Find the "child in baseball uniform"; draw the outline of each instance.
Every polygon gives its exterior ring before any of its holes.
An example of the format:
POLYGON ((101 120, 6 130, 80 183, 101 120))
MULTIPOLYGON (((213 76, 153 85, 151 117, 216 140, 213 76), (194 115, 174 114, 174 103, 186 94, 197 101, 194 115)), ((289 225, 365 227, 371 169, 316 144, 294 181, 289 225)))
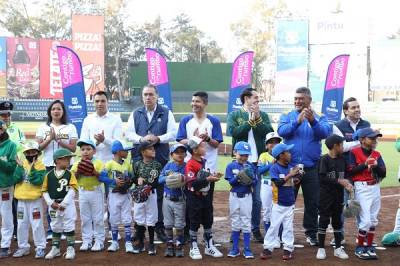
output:
POLYGON ((1 227, 1 241, 0 258, 4 258, 9 256, 10 252, 10 248, 13 231, 14 227, 13 223, 12 204, 14 189, 13 187, 14 183, 13 175, 17 164, 16 162, 17 150, 16 144, 9 139, 9 135, 6 131, 5 124, 1 119, 0 121, 0 205, 1 227))
POLYGON ((105 165, 105 170, 101 173, 100 180, 110 186, 110 192, 108 198, 108 205, 110 216, 109 220, 111 225, 112 239, 111 244, 107 250, 110 252, 115 252, 119 250, 118 235, 118 227, 121 223, 124 227, 125 235, 125 251, 128 253, 133 253, 131 225, 132 221, 132 201, 129 189, 133 183, 132 178, 133 171, 131 162, 127 159, 128 153, 132 148, 126 147, 120 140, 115 140, 112 144, 111 148, 113 155, 113 160, 108 161, 105 165))
POLYGON ((210 183, 219 181, 222 175, 219 173, 210 173, 205 170, 205 165, 206 161, 202 158, 205 155, 206 149, 205 143, 199 137, 193 136, 188 140, 187 148, 191 155, 191 159, 187 163, 185 169, 185 175, 187 186, 187 206, 190 225, 190 257, 195 260, 202 259, 197 240, 197 235, 200 225, 203 225, 205 245, 205 254, 214 257, 223 257, 223 255, 215 246, 213 242, 212 235, 213 212, 212 197, 213 191, 211 188, 210 183))
POLYGON ((352 186, 349 181, 345 179, 346 161, 343 155, 343 144, 344 138, 334 134, 325 139, 325 144, 329 151, 329 152, 321 157, 318 170, 320 182, 319 220, 318 231, 318 244, 319 248, 316 257, 318 259, 326 259, 325 243, 326 230, 330 222, 333 228, 335 243, 334 256, 344 260, 349 258, 341 244, 341 240, 343 239, 341 230, 342 226, 342 217, 344 193, 344 188, 351 193, 352 189, 352 186))
POLYGON ((81 224, 82 242, 80 249, 80 251, 86 251, 90 250, 94 252, 100 251, 104 249, 105 231, 105 227, 103 218, 104 214, 104 196, 102 183, 98 180, 100 173, 103 169, 103 165, 102 161, 94 157, 96 150, 96 144, 91 140, 79 140, 76 146, 80 147, 81 159, 76 161, 72 166, 71 170, 77 178, 79 190, 79 204, 81 224), (90 172, 83 167, 84 164, 91 164, 94 169, 90 172), (95 239, 93 247, 92 245, 93 237, 95 239))
POLYGON ((375 248, 372 245, 376 227, 378 223, 378 216, 381 204, 380 199, 380 188, 379 183, 386 175, 386 169, 385 164, 381 155, 376 149, 377 143, 377 138, 383 136, 379 132, 370 128, 366 128, 356 131, 356 137, 360 140, 361 146, 350 150, 348 173, 354 183, 355 199, 359 201, 361 206, 361 211, 359 216, 358 233, 358 243, 354 254, 361 259, 377 259, 375 248), (365 239, 367 243, 365 247, 365 239))
POLYGON ((293 222, 295 202, 294 185, 299 182, 299 167, 291 165, 291 156, 290 151, 294 146, 281 143, 276 145, 272 150, 272 156, 277 160, 270 169, 270 173, 273 184, 273 203, 270 228, 268 230, 264 238, 263 251, 260 255, 261 259, 266 259, 271 258, 275 243, 275 241, 278 236, 279 228, 282 223, 283 227, 282 235, 283 247, 283 260, 289 260, 293 258, 294 243, 293 226, 293 222))
POLYGON ((155 160, 155 154, 154 143, 146 143, 146 142, 139 145, 139 149, 142 159, 134 163, 133 180, 135 184, 139 186, 150 185, 152 189, 146 201, 139 203, 134 202, 134 216, 136 232, 134 247, 134 253, 139 253, 144 251, 144 240, 147 225, 148 235, 149 233, 148 255, 156 255, 156 249, 154 243, 154 235, 155 225, 158 220, 157 197, 156 189, 157 189, 159 175, 162 169, 162 165, 155 160))
POLYGON ((13 257, 22 257, 30 254, 29 235, 29 226, 32 226, 32 234, 36 250, 35 258, 44 258, 46 245, 46 237, 42 218, 45 212, 43 212, 42 199, 42 184, 46 173, 46 169, 43 163, 39 157, 40 156, 39 143, 30 140, 29 142, 22 146, 23 152, 25 158, 21 161, 17 159, 18 166, 15 171, 14 177, 16 181, 15 190, 15 198, 18 199, 17 216, 18 225, 17 230, 18 249, 13 255, 13 257))
POLYGON ((248 158, 251 153, 251 149, 249 143, 242 141, 238 141, 234 147, 234 152, 236 160, 228 164, 225 173, 225 178, 231 186, 229 201, 229 210, 231 222, 232 234, 231 232, 232 247, 228 254, 228 257, 236 257, 240 255, 239 244, 240 232, 243 232, 243 256, 247 259, 255 258, 250 248, 251 226, 252 198, 252 188, 257 182, 256 168, 252 164, 248 162, 248 158), (241 179, 241 174, 246 175, 246 179, 241 179))
POLYGON ((173 161, 167 163, 162 170, 159 179, 159 183, 164 185, 163 213, 165 229, 167 237, 167 243, 165 251, 165 257, 184 257, 183 245, 184 237, 183 233, 186 222, 185 220, 186 206, 186 202, 184 194, 184 172, 186 164, 184 161, 187 149, 183 144, 178 143, 170 147, 170 153, 173 161), (167 178, 172 175, 175 175, 182 178, 182 182, 178 182, 173 188, 168 186, 167 178), (176 231, 175 245, 173 238, 173 227, 176 231))
POLYGON ((51 219, 51 228, 53 229, 52 238, 52 248, 49 253, 45 256, 45 259, 52 259, 61 255, 60 250, 60 240, 62 232, 66 235, 67 241, 67 250, 64 258, 70 260, 75 258, 75 251, 74 247, 75 241, 75 224, 77 216, 75 204, 74 200, 76 192, 78 189, 78 183, 74 174, 68 170, 72 156, 74 156, 69 149, 59 148, 53 155, 55 166, 55 168, 47 173, 44 179, 42 187, 43 197, 49 208, 49 212, 51 219))

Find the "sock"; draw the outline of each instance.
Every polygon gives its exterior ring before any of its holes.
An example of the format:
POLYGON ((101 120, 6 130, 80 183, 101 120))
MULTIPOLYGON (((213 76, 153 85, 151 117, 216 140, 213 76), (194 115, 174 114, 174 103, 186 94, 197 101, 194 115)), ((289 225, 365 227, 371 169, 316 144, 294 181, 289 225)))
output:
POLYGON ((367 233, 365 232, 367 231, 359 230, 358 237, 358 246, 359 246, 363 247, 364 245, 365 238, 367 233))
POLYGON ((192 246, 194 242, 195 243, 196 243, 197 246, 197 231, 194 231, 190 230, 189 232, 190 236, 190 241, 192 246))
POLYGON ((75 241, 75 232, 73 231, 69 232, 67 232, 65 233, 67 241, 67 246, 71 246, 74 247, 75 241))
POLYGON ((54 246, 58 248, 60 248, 60 245, 61 233, 57 233, 53 231, 52 236, 52 246, 54 246))
POLYGON ((250 233, 243 233, 243 241, 244 249, 246 250, 250 250, 250 237, 251 239, 250 233))
MULTIPOLYGON (((125 242, 130 242, 132 241, 131 226, 132 225, 128 224, 124 226, 125 236, 125 242)), ((114 230, 113 232, 113 241, 114 239, 114 230)), ((117 233, 117 238, 118 236, 118 231, 117 233)))
POLYGON ((264 225, 264 229, 265 233, 267 232, 270 226, 270 225, 269 221, 267 224, 265 221, 264 225))
MULTIPOLYGON (((137 225, 136 237, 137 237, 136 241, 140 241, 138 242, 142 245, 144 244, 144 240, 145 230, 146 230, 145 226, 143 226, 137 225)), ((154 230, 153 233, 154 235, 154 230)))
POLYGON ((147 229, 148 229, 149 237, 149 244, 154 244, 154 226, 148 226, 147 229))
POLYGON ((342 233, 340 230, 334 230, 335 247, 336 248, 337 248, 341 247, 342 233))
POLYGON ((375 227, 371 227, 368 232, 367 235, 367 244, 370 248, 372 245, 372 244, 374 237, 375 227))
POLYGON ((112 240, 114 241, 118 241, 118 226, 114 226, 114 224, 111 228, 112 236, 112 240))
POLYGON ((173 242, 173 229, 171 228, 165 228, 165 232, 167 237, 167 242, 173 242))
POLYGON ((212 230, 210 229, 204 229, 204 232, 203 237, 205 241, 207 247, 209 248, 212 244, 212 230))
POLYGON ((318 231, 318 244, 319 248, 324 248, 326 233, 326 229, 319 228, 318 231))
POLYGON ((176 229, 176 241, 175 241, 177 246, 182 245, 184 241, 184 230, 182 229, 176 229))

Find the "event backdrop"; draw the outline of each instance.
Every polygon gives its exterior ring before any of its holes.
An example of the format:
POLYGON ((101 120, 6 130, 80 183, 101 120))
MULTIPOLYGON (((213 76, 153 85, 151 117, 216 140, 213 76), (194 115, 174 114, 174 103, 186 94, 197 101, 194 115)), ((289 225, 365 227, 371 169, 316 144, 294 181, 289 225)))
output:
POLYGON ((7 96, 6 81, 6 60, 7 56, 6 45, 6 38, 4 37, 0 37, 0 97, 5 97, 7 96))

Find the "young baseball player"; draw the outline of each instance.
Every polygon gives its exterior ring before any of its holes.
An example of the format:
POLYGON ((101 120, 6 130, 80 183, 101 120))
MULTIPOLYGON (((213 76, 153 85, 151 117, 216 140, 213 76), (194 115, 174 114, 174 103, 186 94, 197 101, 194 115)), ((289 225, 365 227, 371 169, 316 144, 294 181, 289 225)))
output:
POLYGON ((60 240, 62 231, 66 235, 67 241, 67 250, 64 258, 69 260, 75 258, 75 251, 74 247, 75 241, 75 225, 77 214, 74 200, 76 192, 78 189, 78 183, 74 174, 68 170, 71 159, 74 155, 67 149, 62 148, 55 151, 53 155, 55 166, 55 168, 46 174, 42 187, 43 197, 48 206, 51 219, 51 228, 53 229, 52 248, 49 253, 45 257, 45 259, 52 259, 61 255, 60 250, 60 240))
POLYGON ((251 153, 250 145, 247 142, 241 141, 235 144, 234 148, 234 152, 236 160, 228 164, 225 173, 225 178, 231 186, 229 201, 229 210, 232 230, 231 237, 233 243, 230 252, 228 253, 228 257, 236 257, 240 255, 239 244, 240 233, 242 230, 243 236, 243 256, 247 259, 255 258, 250 248, 251 227, 252 197, 252 187, 256 184, 257 180, 256 169, 252 164, 248 162, 248 158, 251 153))
POLYGON ((374 237, 375 229, 378 223, 378 215, 380 208, 380 190, 379 183, 386 175, 386 168, 382 157, 376 149, 378 137, 382 137, 382 134, 370 128, 364 128, 356 132, 357 137, 360 141, 361 147, 354 148, 350 151, 348 171, 354 183, 355 200, 358 200, 361 206, 361 211, 359 217, 360 221, 358 225, 358 244, 354 254, 361 259, 377 259, 375 248, 372 245, 374 237), (366 238, 367 246, 364 248, 364 242, 366 238))
POLYGON ((293 258, 294 243, 293 226, 294 206, 295 202, 294 185, 299 182, 299 167, 291 165, 291 155, 289 151, 294 147, 291 145, 281 144, 276 145, 272 150, 272 156, 277 160, 270 169, 270 173, 273 184, 273 203, 270 227, 265 235, 262 254, 260 255, 261 259, 267 259, 271 257, 274 247, 276 238, 277 238, 280 225, 283 225, 282 239, 283 243, 283 260, 289 260, 293 258))
POLYGON ((330 222, 333 228, 335 243, 334 256, 343 259, 347 259, 349 258, 341 245, 342 235, 341 230, 342 226, 342 222, 341 218, 343 209, 344 188, 350 192, 352 191, 352 186, 349 181, 345 178, 346 162, 343 153, 343 138, 337 135, 330 135, 325 141, 326 147, 328 148, 329 152, 321 157, 319 165, 320 191, 319 214, 318 239, 319 248, 316 257, 318 259, 326 259, 325 243, 326 230, 330 222))
POLYGON ((145 143, 140 144, 139 150, 143 159, 134 163, 133 180, 135 184, 139 186, 146 185, 150 185, 152 189, 146 201, 141 203, 134 203, 134 218, 136 225, 136 233, 134 247, 134 253, 139 253, 144 251, 144 241, 146 226, 149 234, 148 255, 156 255, 156 249, 154 243, 154 235, 155 225, 158 219, 157 199, 156 188, 157 188, 159 175, 162 169, 161 164, 155 160, 155 154, 154 143, 145 143))
POLYGON ((170 152, 172 159, 172 161, 166 164, 161 172, 159 179, 159 183, 164 185, 164 190, 163 213, 165 229, 167 237, 167 245, 165 251, 165 257, 173 257, 175 252, 176 257, 184 257, 183 244, 183 231, 186 223, 185 219, 186 207, 186 203, 184 195, 183 186, 185 185, 184 180, 184 172, 186 164, 184 161, 187 149, 183 144, 178 143, 170 147, 170 152), (174 246, 173 233, 173 227, 176 231, 175 245, 174 246), (176 179, 176 181, 172 181, 172 179, 176 179))
POLYGON ((42 194, 41 189, 44 177, 46 173, 46 169, 40 158, 39 144, 37 142, 31 141, 22 146, 25 157, 23 161, 17 160, 18 165, 15 171, 14 176, 16 182, 15 189, 15 198, 18 199, 17 216, 18 225, 17 230, 18 249, 13 255, 13 257, 22 257, 30 254, 29 235, 29 226, 31 226, 33 238, 36 249, 36 253, 35 258, 42 258, 45 256, 46 238, 45 232, 42 219, 43 215, 42 198, 41 200, 42 194))
POLYGON ((121 223, 124 227, 125 235, 125 251, 128 253, 133 253, 131 225, 132 221, 132 201, 129 189, 133 183, 132 180, 132 163, 127 159, 130 148, 124 146, 121 141, 115 140, 112 145, 111 149, 114 156, 112 160, 108 161, 105 166, 105 170, 101 174, 101 178, 100 180, 110 185, 110 192, 108 198, 108 205, 110 216, 110 220, 112 236, 112 240, 111 244, 107 250, 110 252, 115 252, 119 250, 118 235, 118 227, 121 223))
POLYGON ((101 160, 95 158, 96 146, 92 140, 79 140, 76 146, 80 147, 81 159, 76 161, 72 166, 71 170, 77 178, 79 190, 79 204, 81 224, 82 242, 80 249, 80 251, 86 251, 90 250, 94 252, 100 251, 104 249, 105 231, 103 216, 104 216, 104 200, 103 185, 98 181, 99 174, 103 169, 103 164, 101 160), (93 247, 92 245, 93 237, 95 239, 93 247))
POLYGON ((203 225, 205 245, 205 254, 214 257, 223 257, 223 254, 217 249, 213 243, 212 234, 213 212, 212 197, 213 191, 210 187, 210 183, 219 181, 222 175, 219 173, 210 173, 204 170, 205 162, 203 158, 206 151, 204 141, 198 137, 194 136, 188 140, 188 150, 191 154, 191 158, 187 163, 185 169, 185 175, 187 186, 187 204, 190 226, 190 257, 195 260, 202 259, 202 256, 198 247, 197 234, 200 225, 203 225))
POLYGON ((5 124, 1 119, 0 121, 0 197, 0 215, 2 219, 1 226, 1 241, 0 258, 4 258, 9 256, 10 252, 10 248, 14 225, 13 224, 12 204, 13 196, 13 187, 14 183, 13 174, 15 170, 17 163, 16 164, 17 149, 16 144, 9 139, 9 135, 6 131, 5 124))

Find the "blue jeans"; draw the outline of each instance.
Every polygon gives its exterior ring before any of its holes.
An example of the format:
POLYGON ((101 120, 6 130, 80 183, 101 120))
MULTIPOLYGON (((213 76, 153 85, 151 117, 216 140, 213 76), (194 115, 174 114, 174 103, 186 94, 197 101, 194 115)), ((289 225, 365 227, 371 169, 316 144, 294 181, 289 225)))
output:
POLYGON ((253 190, 252 195, 252 209, 251 228, 252 232, 254 232, 260 230, 261 209, 262 202, 261 201, 260 192, 261 184, 261 180, 258 176, 258 180, 253 190))
POLYGON ((317 167, 311 167, 309 168, 305 168, 305 173, 301 180, 300 185, 296 186, 295 194, 297 199, 298 191, 301 185, 302 190, 304 199, 304 207, 303 228, 304 226, 306 236, 316 239, 318 228, 318 215, 319 193, 319 179, 318 174, 317 167))

